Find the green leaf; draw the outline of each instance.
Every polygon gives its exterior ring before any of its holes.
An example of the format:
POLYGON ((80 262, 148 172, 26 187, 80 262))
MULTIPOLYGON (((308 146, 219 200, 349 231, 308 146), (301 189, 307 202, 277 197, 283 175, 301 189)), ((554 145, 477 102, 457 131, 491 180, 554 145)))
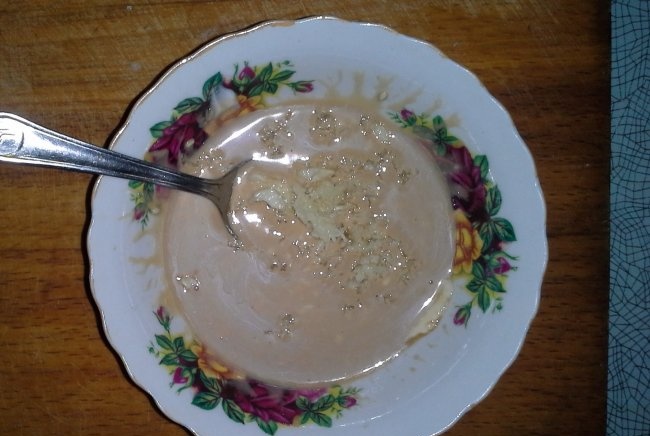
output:
POLYGON ((184 349, 178 353, 178 356, 187 362, 194 362, 198 360, 198 356, 190 350, 188 349, 184 349))
POLYGON ((432 119, 432 123, 434 130, 438 131, 442 128, 446 129, 446 125, 444 119, 439 115, 437 116, 436 116, 432 119))
POLYGON ((273 82, 278 83, 286 81, 290 78, 292 77, 295 72, 296 71, 288 70, 282 70, 284 71, 279 71, 279 72, 272 76, 270 80, 273 82))
POLYGON ((165 335, 155 335, 155 338, 158 345, 162 348, 166 350, 174 351, 174 347, 171 340, 165 335))
POLYGON ((263 83, 268 81, 270 79, 273 69, 272 63, 270 63, 267 65, 262 69, 257 77, 259 81, 263 83))
POLYGON ((219 395, 221 391, 221 386, 217 379, 208 376, 201 370, 199 370, 199 377, 204 386, 211 392, 215 393, 215 394, 219 395))
POLYGON ((195 111, 204 103, 204 100, 198 97, 190 97, 192 98, 187 98, 183 100, 179 103, 177 105, 173 110, 180 115, 183 114, 195 111))
POLYGON ((300 423, 302 425, 306 424, 312 417, 313 415, 313 413, 309 411, 305 411, 301 416, 300 423))
POLYGON ((270 435, 274 435, 277 431, 278 430, 278 426, 276 422, 271 420, 270 420, 266 422, 259 418, 254 419, 257 423, 260 429, 265 433, 270 435))
POLYGON ((485 271, 482 265, 478 262, 474 262, 472 265, 472 275, 478 279, 480 280, 484 280, 486 276, 486 275, 485 271))
POLYGON ((480 238, 483 242, 483 246, 482 251, 487 252, 491 247, 494 234, 494 230, 491 224, 491 221, 489 221, 481 224, 478 229, 480 238))
POLYGON ((163 121, 157 123, 151 127, 150 128, 150 132, 152 136, 152 137, 157 139, 163 136, 163 130, 172 125, 172 121, 163 121))
POLYGON ((310 410, 310 403, 308 399, 304 397, 298 397, 296 400, 296 405, 299 409, 307 411, 310 410))
POLYGON ((484 180, 487 180, 489 171, 489 165, 487 157, 484 155, 476 155, 473 160, 474 164, 480 169, 481 178, 484 180))
POLYGON ((265 87, 264 83, 260 83, 256 85, 247 93, 248 97, 252 97, 260 95, 264 91, 265 87))
POLYGON ((511 242, 516 240, 514 229, 511 223, 507 220, 503 218, 494 218, 490 223, 493 229, 494 234, 502 241, 507 242, 511 242))
POLYGON ((173 353, 167 353, 169 354, 165 354, 159 363, 159 364, 167 366, 176 366, 178 363, 178 357, 173 353))
POLYGON ((335 402, 335 397, 329 394, 320 398, 312 405, 311 410, 314 412, 321 412, 327 410, 332 407, 335 402))
POLYGON ((486 263, 487 261, 487 266, 489 270, 493 270, 498 267, 500 263, 498 259, 498 257, 504 252, 500 251, 496 251, 485 257, 486 263))
POLYGON ((201 408, 205 410, 211 410, 215 408, 219 404, 220 398, 219 396, 212 392, 199 392, 193 397, 192 404, 201 408))
POLYGON ((271 94, 275 94, 276 93, 278 89, 278 85, 275 83, 271 82, 267 82, 264 86, 264 92, 271 94))
POLYGON ((311 414, 310 419, 318 425, 322 427, 331 427, 332 425, 332 419, 327 415, 323 413, 318 412, 314 412, 312 413, 311 414))
POLYGON ((408 124, 402 119, 400 115, 394 112, 390 112, 388 116, 392 119, 391 120, 398 124, 402 127, 404 128, 408 127, 408 124))
POLYGON ((130 180, 128 183, 129 188, 134 189, 136 189, 141 186, 144 182, 136 180, 130 180))
POLYGON ((222 84, 223 80, 221 72, 217 72, 217 73, 208 79, 203 85, 202 92, 204 100, 208 101, 214 89, 218 87, 222 84))
POLYGON ((469 291, 473 293, 477 293, 481 291, 485 288, 485 284, 483 280, 475 278, 474 278, 467 283, 466 287, 469 291))
POLYGON ((177 336, 179 337, 174 338, 173 343, 173 350, 177 352, 181 351, 185 348, 184 344, 184 340, 182 336, 177 336))
POLYGON ((489 293, 485 289, 478 293, 478 299, 477 297, 479 307, 480 307, 483 312, 486 312, 490 306, 491 300, 489 293))
POLYGON ((498 212, 501 206, 502 202, 502 198, 499 187, 495 185, 488 188, 487 192, 486 201, 486 210, 490 216, 495 216, 498 212))
POLYGON ((222 400, 222 407, 227 416, 232 420, 239 423, 244 424, 245 414, 238 405, 231 400, 222 400))
POLYGON ((143 185, 143 191, 147 196, 152 197, 155 191, 154 184, 150 182, 145 182, 143 185))
POLYGON ((506 291, 503 287, 501 282, 495 277, 489 277, 486 281, 486 286, 489 290, 500 293, 505 293, 506 291))
POLYGON ((452 135, 447 135, 444 139, 445 142, 449 144, 453 144, 457 142, 458 140, 458 138, 452 135))

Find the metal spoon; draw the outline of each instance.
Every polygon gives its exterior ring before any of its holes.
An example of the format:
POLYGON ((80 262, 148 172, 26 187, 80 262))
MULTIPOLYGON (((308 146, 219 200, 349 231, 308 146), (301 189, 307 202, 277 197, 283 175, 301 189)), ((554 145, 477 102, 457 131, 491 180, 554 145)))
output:
POLYGON ((233 237, 237 237, 230 225, 229 216, 233 183, 239 169, 250 160, 241 162, 219 179, 205 179, 167 169, 130 156, 89 144, 50 130, 15 115, 0 112, 0 161, 14 163, 44 166, 147 182, 204 196, 213 202, 218 209, 228 231, 233 237))

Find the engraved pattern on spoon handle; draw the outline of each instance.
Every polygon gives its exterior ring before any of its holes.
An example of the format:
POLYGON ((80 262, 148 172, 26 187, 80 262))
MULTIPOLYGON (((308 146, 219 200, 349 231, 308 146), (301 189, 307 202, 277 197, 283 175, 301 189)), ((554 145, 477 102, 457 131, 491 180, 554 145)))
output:
POLYGON ((16 154, 20 149, 23 143, 23 135, 21 130, 16 130, 12 125, 13 120, 6 117, 6 114, 0 113, 0 159, 4 160, 16 154))
POLYGON ((156 184, 200 194, 211 194, 208 182, 200 178, 176 172, 117 152, 92 145, 47 129, 15 115, 6 113, 0 113, 0 161, 51 167, 155 183, 156 184))

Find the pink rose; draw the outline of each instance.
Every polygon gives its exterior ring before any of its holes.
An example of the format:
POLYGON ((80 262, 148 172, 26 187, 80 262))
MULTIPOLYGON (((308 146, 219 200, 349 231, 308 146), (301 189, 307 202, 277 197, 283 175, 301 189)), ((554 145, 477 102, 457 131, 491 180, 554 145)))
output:
POLYGON ((296 391, 274 388, 256 381, 249 381, 245 384, 238 382, 231 382, 225 385, 222 391, 222 398, 231 399, 245 412, 257 417, 266 422, 273 421, 287 425, 291 424, 296 416, 300 415, 301 411, 297 406, 295 401, 297 397, 296 391))
POLYGON ((169 314, 163 306, 161 306, 156 310, 155 314, 158 321, 163 327, 168 328, 171 320, 171 316, 169 314))
POLYGON ((249 80, 255 77, 255 73, 253 69, 247 65, 244 66, 246 67, 242 69, 238 76, 240 80, 246 79, 250 79, 249 80))
POLYGON ((466 194, 461 197, 458 196, 454 198, 454 203, 464 209, 469 215, 473 217, 472 221, 478 220, 483 221, 487 219, 485 210, 486 190, 481 178, 481 171, 479 167, 474 164, 472 157, 466 147, 450 147, 450 157, 454 164, 454 169, 450 175, 451 182, 459 186, 466 194))
POLYGON ((405 108, 400 111, 400 116, 403 121, 408 125, 412 125, 416 122, 417 118, 414 112, 408 109, 405 108))
POLYGON ((177 367, 174 372, 173 375, 173 383, 176 384, 183 384, 187 383, 188 379, 188 377, 184 376, 183 373, 183 368, 179 367, 177 367))
POLYGON ((167 162, 172 166, 176 167, 181 156, 190 151, 198 148, 203 144, 207 137, 206 133, 200 126, 198 120, 198 112, 191 112, 183 115, 177 119, 174 123, 163 130, 161 137, 156 140, 149 150, 151 152, 163 150, 167 150, 167 162))
POLYGON ((355 398, 351 396, 344 396, 339 399, 339 403, 341 407, 345 408, 349 408, 355 406, 357 402, 356 398, 355 398))
POLYGON ((504 274, 511 270, 513 268, 512 267, 508 261, 508 260, 501 256, 497 258, 498 264, 493 270, 495 274, 504 274))
POLYGON ((141 205, 137 205, 134 209, 133 214, 133 219, 137 221, 139 221, 144 216, 145 212, 145 208, 141 205))
POLYGON ((461 306, 457 311, 453 319, 454 324, 459 325, 467 325, 469 319, 471 314, 471 305, 464 305, 466 306, 461 306))
POLYGON ((314 87, 312 81, 297 81, 299 82, 294 82, 288 85, 291 86, 294 90, 295 91, 301 93, 308 93, 313 91, 314 87))
POLYGON ((327 388, 319 388, 317 389, 303 389, 296 391, 297 396, 303 397, 307 399, 311 402, 315 401, 327 393, 327 388))

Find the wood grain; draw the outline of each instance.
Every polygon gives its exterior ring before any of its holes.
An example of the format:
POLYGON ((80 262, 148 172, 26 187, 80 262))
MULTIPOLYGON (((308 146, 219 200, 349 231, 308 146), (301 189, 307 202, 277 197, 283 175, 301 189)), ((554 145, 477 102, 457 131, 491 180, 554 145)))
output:
MULTIPOLYGON (((212 38, 269 19, 324 15, 385 24, 401 32, 433 43, 447 55, 472 70, 509 111, 534 156, 547 203, 550 260, 542 291, 541 305, 521 354, 487 398, 460 420, 447 434, 514 435, 603 434, 605 426, 608 243, 609 3, 583 0, 457 1, 450 0, 397 2, 373 1, 194 1, 118 0, 52 2, 44 0, 0 3, 0 111, 12 112, 62 132, 96 144, 106 144, 136 97, 169 65, 212 38)), ((104 338, 96 308, 90 296, 84 238, 90 215, 90 176, 0 164, 0 433, 13 435, 66 434, 186 434, 185 430, 166 419, 128 377, 104 338)))

